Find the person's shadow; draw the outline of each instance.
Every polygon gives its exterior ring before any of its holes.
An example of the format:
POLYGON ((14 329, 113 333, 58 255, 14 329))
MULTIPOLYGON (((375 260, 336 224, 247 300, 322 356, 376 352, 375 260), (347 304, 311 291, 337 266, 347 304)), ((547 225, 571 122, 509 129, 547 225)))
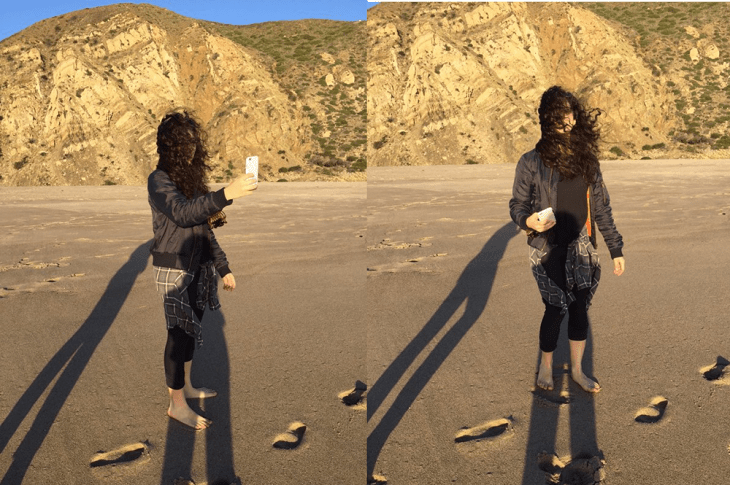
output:
MULTIPOLYGON (((170 485, 178 478, 189 479, 191 472, 191 465, 197 436, 203 435, 205 439, 207 478, 211 485, 240 483, 240 479, 236 476, 234 467, 231 422, 230 393, 230 365, 228 348, 224 332, 225 320, 222 312, 207 309, 204 315, 203 331, 204 347, 195 350, 192 371, 192 381, 194 385, 215 389, 219 393, 216 397, 205 399, 203 415, 213 421, 212 426, 203 431, 195 431, 169 418, 168 424, 161 484, 170 485)), ((201 412, 194 401, 190 401, 191 407, 197 412, 201 412)))
POLYGON ((456 285, 431 318, 375 382, 368 394, 367 417, 369 421, 395 386, 417 357, 431 342, 466 300, 466 308, 463 315, 444 335, 409 379, 386 412, 367 438, 367 469, 368 477, 372 476, 379 455, 390 435, 431 378, 476 322, 484 311, 494 282, 499 262, 502 258, 509 242, 519 231, 515 223, 509 222, 499 229, 486 243, 480 252, 468 264, 459 278, 456 285))
POLYGON ((0 484, 5 485, 13 485, 21 483, 33 459, 41 446, 60 411, 89 362, 97 347, 115 320, 132 289, 138 276, 145 270, 150 255, 149 250, 152 239, 139 246, 130 256, 128 260, 111 279, 100 299, 85 321, 49 361, 16 403, 0 425, 0 452, 3 452, 8 443, 32 409, 58 375, 58 378, 46 397, 31 426, 12 457, 12 461, 0 484))
MULTIPOLYGON (((548 458, 555 454, 558 421, 561 407, 568 405, 571 460, 583 459, 587 460, 593 457, 604 458, 597 445, 594 395, 583 391, 570 377, 569 363, 570 361, 567 332, 567 319, 562 322, 559 344, 553 355, 553 368, 554 390, 546 391, 536 388, 533 394, 530 422, 524 463, 522 485, 533 485, 546 482, 546 473, 559 475, 562 471, 557 469, 550 463, 548 458)), ((593 350, 590 324, 583 359, 583 371, 588 377, 593 377, 593 350)), ((571 470, 564 473, 586 473, 579 469, 571 470)), ((536 369, 539 364, 540 352, 538 351, 536 369)))

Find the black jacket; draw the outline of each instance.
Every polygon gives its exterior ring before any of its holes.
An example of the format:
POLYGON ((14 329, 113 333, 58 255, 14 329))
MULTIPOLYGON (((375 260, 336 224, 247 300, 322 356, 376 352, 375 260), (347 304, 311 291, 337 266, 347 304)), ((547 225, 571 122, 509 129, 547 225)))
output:
MULTIPOLYGON (((538 249, 552 248, 552 229, 542 233, 538 233, 528 228, 525 223, 526 219, 534 213, 548 208, 557 206, 557 187, 559 179, 559 174, 557 170, 547 168, 542 161, 535 148, 521 157, 517 164, 512 194, 512 198, 509 203, 511 219, 528 233, 528 244, 538 249)), ((623 240, 614 223, 610 203, 610 198, 599 169, 595 182, 590 186, 591 194, 590 214, 591 218, 591 241, 594 247, 597 247, 595 226, 597 225, 613 259, 622 256, 623 240)))
POLYGON ((184 270, 190 273, 195 273, 202 262, 201 258, 206 244, 211 258, 218 273, 222 277, 231 272, 225 254, 220 247, 212 231, 207 224, 208 218, 233 202, 226 199, 223 189, 190 199, 185 196, 172 181, 165 171, 157 169, 148 176, 148 198, 152 212, 154 241, 150 249, 153 259, 153 265, 184 270))

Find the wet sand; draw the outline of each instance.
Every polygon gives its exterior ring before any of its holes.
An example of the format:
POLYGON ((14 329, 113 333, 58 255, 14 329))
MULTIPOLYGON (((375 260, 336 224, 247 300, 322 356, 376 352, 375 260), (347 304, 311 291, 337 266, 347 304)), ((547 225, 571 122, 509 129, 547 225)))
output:
POLYGON ((730 474, 730 412, 730 368, 715 369, 720 378, 708 381, 702 373, 729 356, 728 309, 730 254, 725 248, 730 231, 730 179, 727 160, 668 160, 660 161, 613 161, 601 163, 617 226, 624 237, 627 272, 615 277, 606 246, 598 236, 603 275, 590 312, 591 328, 583 369, 597 378, 604 390, 594 397, 583 392, 569 379, 566 323, 554 361, 555 392, 534 392, 542 302, 528 266, 526 238, 510 220, 508 208, 515 165, 374 168, 368 171, 367 295, 368 305, 368 472, 394 484, 441 484, 448 483, 541 484, 551 477, 586 474, 610 484, 665 483, 723 483, 730 474))
POLYGON ((214 423, 209 430, 195 433, 168 419, 162 355, 166 335, 161 303, 155 292, 149 246, 153 231, 145 187, 57 187, 3 188, 1 192, 0 306, 3 318, 0 358, 4 381, 0 396, 0 478, 2 484, 35 483, 82 484, 171 484, 178 477, 202 483, 357 483, 363 479, 365 456, 365 405, 346 406, 337 395, 365 380, 366 336, 365 310, 365 183, 262 183, 257 193, 226 208, 229 223, 215 231, 239 285, 233 293, 220 291, 221 312, 207 312, 204 321, 204 346, 195 352, 192 383, 218 389, 219 397, 190 404, 214 423), (288 451, 272 447, 274 439, 298 420, 307 426, 299 446, 288 451), (127 452, 125 464, 89 466, 96 453, 141 443, 127 452))

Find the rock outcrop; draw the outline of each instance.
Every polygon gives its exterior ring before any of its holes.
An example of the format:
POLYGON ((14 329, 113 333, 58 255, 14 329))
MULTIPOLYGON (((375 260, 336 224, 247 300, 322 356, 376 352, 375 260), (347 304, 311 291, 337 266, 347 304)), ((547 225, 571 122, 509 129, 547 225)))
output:
POLYGON ((674 101, 664 83, 638 54, 629 39, 606 20, 577 5, 567 4, 483 3, 438 3, 406 4, 379 4, 368 11, 369 50, 368 55, 368 158, 373 165, 434 164, 515 162, 521 154, 532 148, 540 136, 537 109, 542 91, 553 85, 561 85, 585 100, 588 105, 602 109, 601 123, 606 152, 613 144, 638 150, 637 142, 655 144, 666 143, 675 119, 674 101))
MULTIPOLYGON (((265 55, 218 34, 207 25, 149 5, 124 4, 76 12, 45 20, 0 43, 0 185, 141 184, 157 162, 156 131, 161 117, 172 108, 183 107, 193 111, 206 126, 215 180, 222 180, 241 170, 246 156, 259 155, 263 178, 277 179, 277 169, 291 165, 306 165, 304 161, 319 151, 304 107, 308 102, 280 84, 265 55)), ((337 71, 338 82, 346 83, 352 79, 337 71)))

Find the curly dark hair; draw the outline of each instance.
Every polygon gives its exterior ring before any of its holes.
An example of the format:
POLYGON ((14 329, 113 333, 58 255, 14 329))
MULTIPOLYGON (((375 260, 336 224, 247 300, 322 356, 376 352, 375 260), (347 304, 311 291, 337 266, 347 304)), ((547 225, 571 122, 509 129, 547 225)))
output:
POLYGON ((206 148, 207 135, 200 121, 185 110, 175 110, 165 115, 158 128, 157 135, 157 151, 159 155, 158 169, 165 170, 173 182, 183 193, 188 199, 208 193, 209 189, 206 182, 206 171, 213 169, 206 163, 209 158, 209 154, 206 148))
POLYGON ((589 184, 594 182, 599 169, 599 162, 598 157, 599 149, 598 142, 600 135, 596 122, 598 117, 601 113, 600 109, 587 110, 584 106, 576 97, 559 86, 552 86, 543 93, 538 111, 542 136, 536 146, 538 152, 544 164, 548 167, 557 169, 564 177, 573 178, 578 175, 582 175, 585 181, 589 184), (572 111, 576 122, 568 133, 562 133, 556 130, 565 128, 564 118, 572 111))

